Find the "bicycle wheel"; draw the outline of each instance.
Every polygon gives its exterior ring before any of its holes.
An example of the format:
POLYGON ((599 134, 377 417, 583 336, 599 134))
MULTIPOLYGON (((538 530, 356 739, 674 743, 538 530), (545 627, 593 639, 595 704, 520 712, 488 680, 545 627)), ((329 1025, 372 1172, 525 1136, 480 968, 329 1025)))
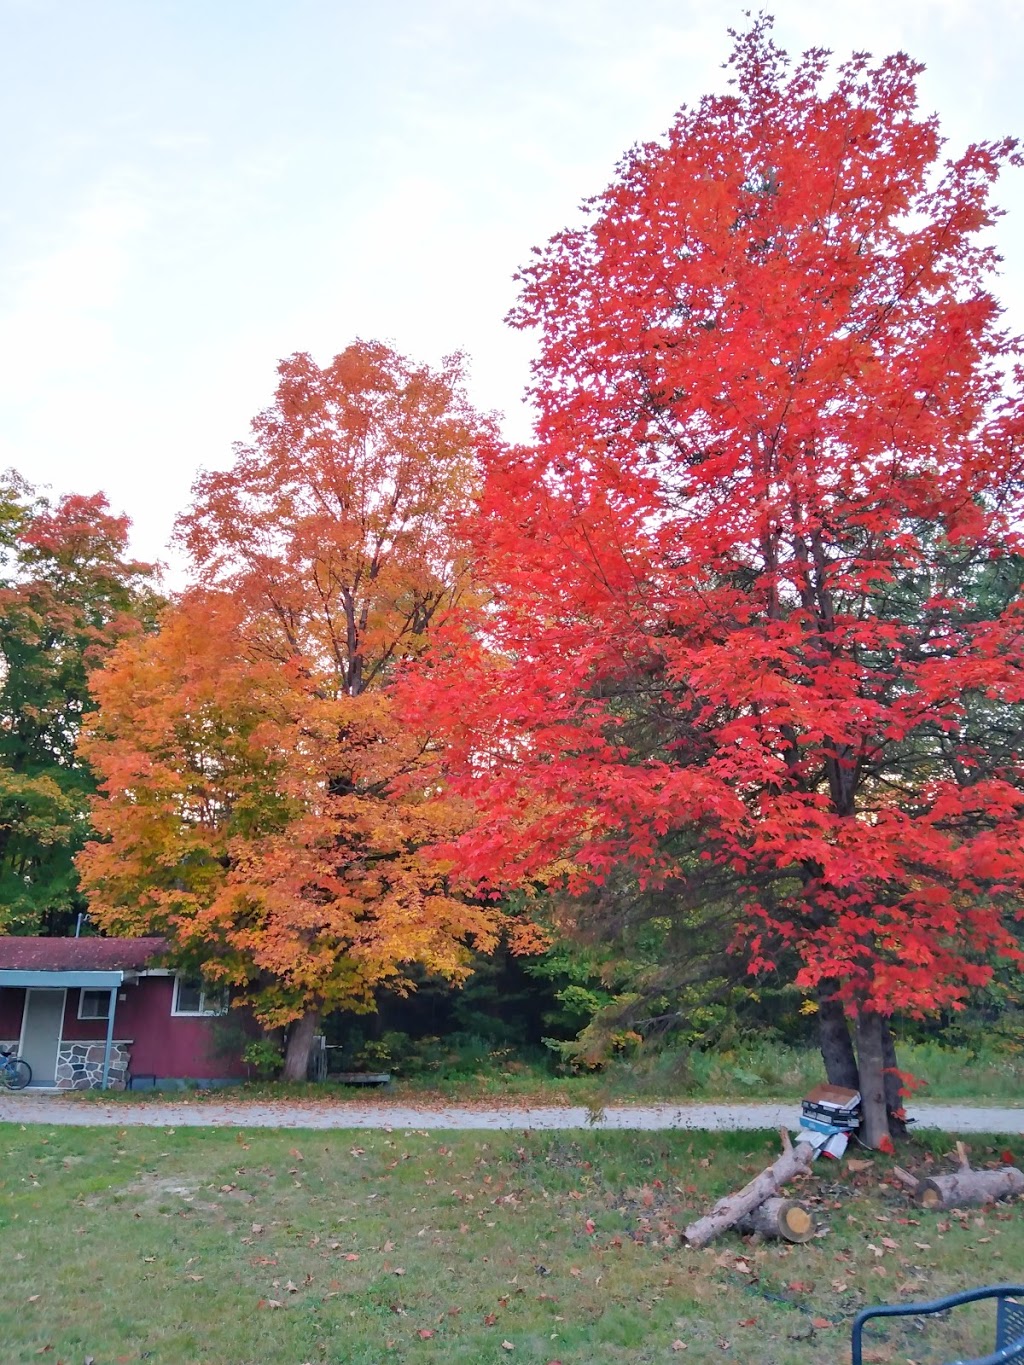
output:
POLYGON ((7 1061, 2 1070, 3 1081, 7 1088, 13 1090, 19 1090, 28 1086, 31 1082, 32 1072, 30 1065, 24 1060, 20 1058, 12 1058, 7 1061))

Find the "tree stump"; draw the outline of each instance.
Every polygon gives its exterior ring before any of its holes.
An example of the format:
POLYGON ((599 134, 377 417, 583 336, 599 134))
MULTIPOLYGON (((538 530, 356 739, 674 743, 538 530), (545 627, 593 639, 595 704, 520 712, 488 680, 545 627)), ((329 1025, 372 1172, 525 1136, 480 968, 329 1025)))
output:
POLYGON ((721 1199, 707 1215, 688 1226, 684 1234, 688 1246, 696 1248, 704 1246, 775 1195, 781 1186, 808 1168, 815 1154, 809 1143, 792 1144, 787 1131, 781 1130, 784 1151, 774 1164, 762 1172, 739 1191, 721 1199))
POLYGON ((803 1202, 782 1197, 774 1197, 767 1200, 736 1222, 737 1230, 745 1234, 752 1233, 763 1238, 782 1239, 796 1243, 805 1242, 815 1237, 816 1223, 813 1213, 803 1202))

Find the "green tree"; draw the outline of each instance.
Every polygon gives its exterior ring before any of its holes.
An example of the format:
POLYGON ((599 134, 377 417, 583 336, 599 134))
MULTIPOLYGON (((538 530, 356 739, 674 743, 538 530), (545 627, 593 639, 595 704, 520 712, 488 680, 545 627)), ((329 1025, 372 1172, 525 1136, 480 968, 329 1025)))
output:
POLYGON ((154 622, 161 603, 152 586, 153 568, 127 557, 128 520, 111 515, 104 495, 66 495, 52 505, 11 470, 0 481, 0 933, 64 933, 84 906, 72 858, 89 836, 88 799, 96 785, 90 768, 77 757, 75 748, 84 715, 92 709, 88 678, 118 641, 154 622))

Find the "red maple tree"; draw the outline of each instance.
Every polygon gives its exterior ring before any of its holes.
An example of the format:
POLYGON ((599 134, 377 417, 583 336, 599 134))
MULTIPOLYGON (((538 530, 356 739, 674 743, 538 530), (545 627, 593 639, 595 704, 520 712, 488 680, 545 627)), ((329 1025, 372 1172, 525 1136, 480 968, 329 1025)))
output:
POLYGON ((514 325, 541 329, 533 395, 539 410, 536 446, 493 454, 477 527, 478 549, 496 596, 485 620, 467 620, 432 666, 433 713, 463 791, 475 795, 480 820, 459 851, 466 876, 496 884, 530 877, 564 859, 572 889, 592 888, 627 863, 642 884, 732 899, 737 943, 757 973, 795 955, 799 985, 818 1000, 832 1079, 860 1081, 869 1143, 886 1137, 886 1019, 897 1009, 917 1016, 956 1005, 989 975, 994 954, 1022 960, 1014 925, 1024 890, 1024 780, 1019 742, 1024 682, 1021 544, 1024 444, 1018 342, 1005 333, 987 283, 998 260, 984 234, 996 214, 988 195, 1001 166, 1018 160, 1013 142, 976 145, 945 161, 936 120, 916 112, 917 65, 902 54, 876 63, 860 53, 833 72, 823 50, 789 61, 762 17, 734 41, 731 90, 680 112, 665 140, 633 149, 606 190, 587 203, 584 225, 558 234, 525 270, 514 325), (859 1072, 844 1016, 855 1025, 859 1072))

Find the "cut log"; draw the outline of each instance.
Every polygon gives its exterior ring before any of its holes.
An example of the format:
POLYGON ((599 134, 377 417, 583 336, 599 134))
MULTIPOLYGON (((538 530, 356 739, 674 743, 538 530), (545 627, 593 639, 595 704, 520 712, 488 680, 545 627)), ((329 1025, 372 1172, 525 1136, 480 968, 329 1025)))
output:
POLYGON ((813 1213, 803 1202, 782 1197, 771 1197, 736 1222, 737 1230, 745 1234, 752 1233, 763 1238, 782 1239, 796 1243, 808 1241, 815 1236, 816 1225, 813 1213))
POLYGON ((958 1207, 982 1205, 1000 1199, 1024 1193, 1024 1173, 1014 1167, 1005 1167, 995 1170, 976 1170, 963 1166, 954 1174, 925 1177, 919 1181, 912 1197, 919 1207, 931 1210, 946 1210, 958 1207))
POLYGON ((703 1247, 777 1193, 782 1185, 807 1169, 813 1159, 814 1153, 809 1143, 791 1144, 788 1132, 781 1130, 784 1151, 776 1161, 739 1191, 721 1199, 707 1215, 688 1226, 685 1231, 685 1238, 688 1245, 694 1248, 703 1247))

